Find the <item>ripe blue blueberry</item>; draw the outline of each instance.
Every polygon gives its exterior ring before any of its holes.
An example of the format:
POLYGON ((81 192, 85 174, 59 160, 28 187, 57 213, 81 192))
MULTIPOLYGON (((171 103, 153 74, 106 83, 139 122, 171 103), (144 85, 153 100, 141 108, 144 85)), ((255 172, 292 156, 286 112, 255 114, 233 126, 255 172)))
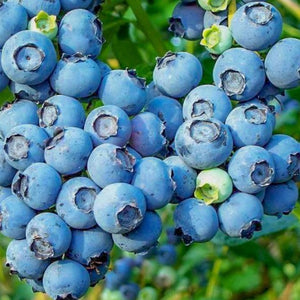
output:
POLYGON ((116 274, 122 283, 127 283, 130 279, 133 269, 133 268, 135 265, 135 261, 133 258, 129 257, 124 257, 119 259, 115 262, 113 270, 116 274))
POLYGON ((56 210, 58 215, 71 227, 77 229, 87 229, 92 227, 96 225, 96 223, 93 212, 93 206, 97 195, 100 191, 100 189, 93 181, 88 178, 84 177, 75 177, 65 182, 62 187, 57 198, 56 205, 56 210))
POLYGON ((163 149, 167 142, 165 135, 165 130, 166 128, 163 122, 154 114, 150 112, 144 112, 137 115, 131 120, 132 126, 132 133, 130 138, 129 145, 140 154, 143 156, 151 156, 156 154, 163 149))
POLYGON ((11 188, 8 188, 0 186, 0 204, 1 202, 1 201, 8 197, 12 195, 11 190, 11 188))
POLYGON ((246 101, 256 96, 263 87, 265 82, 266 77, 263 63, 259 56, 254 52, 241 48, 233 48, 224 52, 217 60, 213 70, 213 77, 216 85, 224 90, 227 95, 231 98, 238 101, 246 101))
POLYGON ((34 210, 28 207, 24 202, 13 195, 1 200, 0 207, 0 229, 2 234, 12 239, 25 239, 25 234, 26 227, 30 220, 37 214, 34 210))
POLYGON ((29 247, 35 254, 38 259, 44 260, 50 258, 55 258, 59 257, 65 253, 68 249, 70 245, 72 236, 71 231, 65 222, 57 215, 53 213, 44 212, 35 216, 28 224, 26 230, 26 237, 27 243, 29 247))
POLYGON ((153 210, 161 208, 167 205, 171 201, 176 185, 174 181, 173 181, 171 169, 164 162, 157 158, 152 157, 148 157, 142 159, 138 161, 135 167, 133 178, 131 183, 136 187, 142 190, 145 196, 148 210, 153 210), (151 178, 151 180, 147 179, 151 178))
POLYGON ((176 263, 177 255, 176 248, 174 245, 168 244, 164 244, 166 245, 159 246, 157 250, 156 255, 158 262, 163 265, 172 265, 176 263))
POLYGON ((203 120, 199 118, 194 118, 183 123, 178 130, 175 139, 175 146, 178 154, 188 166, 197 169, 204 169, 216 167, 224 163, 231 153, 233 146, 232 136, 228 127, 218 120, 214 119, 203 120))
POLYGON ((100 107, 93 110, 88 115, 85 123, 84 130, 90 133, 94 146, 97 146, 104 143, 110 143, 119 146, 125 146, 128 142, 131 135, 132 128, 130 120, 127 114, 122 109, 117 106, 113 105, 107 105, 100 107))
POLYGON ((3 141, 0 140, 0 186, 6 187, 4 186, 10 186, 17 170, 15 169, 6 161, 3 146, 3 141))
POLYGON ((9 83, 9 79, 8 78, 5 74, 2 68, 1 62, 2 50, 0 50, 0 92, 7 87, 9 83))
POLYGON ((202 78, 203 72, 201 64, 199 60, 194 56, 186 52, 179 52, 177 53, 167 52, 164 57, 157 58, 157 62, 153 74, 153 79, 155 84, 160 91, 165 95, 174 98, 178 98, 183 97, 199 84, 202 78))
POLYGON ((48 165, 44 163, 34 163, 24 170, 23 172, 19 171, 14 178, 12 185, 12 193, 22 200, 30 207, 36 210, 45 210, 53 206, 56 202, 57 197, 61 187, 62 183, 60 176, 55 169, 48 165))
POLYGON ((113 70, 106 74, 102 79, 98 94, 100 99, 102 100, 105 105, 115 105, 121 108, 130 116, 134 115, 140 112, 143 108, 146 102, 146 84, 145 79, 138 77, 135 70, 113 70))
POLYGON ((33 163, 38 162, 44 162, 44 150, 48 136, 45 130, 35 125, 29 124, 25 124, 14 127, 9 131, 5 137, 4 144, 5 157, 7 162, 16 169, 23 171, 33 163))
POLYGON ((75 174, 83 170, 86 166, 89 156, 93 149, 92 141, 88 133, 79 128, 73 127, 66 127, 65 129, 59 128, 54 132, 53 138, 49 139, 46 145, 45 152, 45 161, 50 165, 56 169, 60 174, 64 175, 68 175, 75 174))
POLYGON ((133 175, 133 168, 136 162, 135 157, 129 153, 127 149, 116 146, 112 144, 102 144, 95 148, 91 154, 88 160, 87 169, 89 174, 91 178, 96 184, 102 188, 110 184, 120 182, 130 183, 133 175))
POLYGON ((162 223, 160 218, 158 214, 152 211, 147 211, 143 220, 141 224, 134 230, 124 235, 120 234, 113 234, 113 241, 121 250, 130 252, 139 253, 146 252, 152 247, 157 244, 157 241, 161 233, 162 229, 162 223))
POLYGON ((9 79, 18 83, 28 85, 36 85, 45 81, 50 75, 54 69, 56 64, 56 54, 55 49, 50 39, 49 39, 44 35, 33 31, 25 30, 17 33, 8 39, 4 45, 2 51, 1 62, 3 70, 9 79))
POLYGON ((90 6, 93 1, 94 0, 60 0, 62 8, 65 11, 70 11, 72 10, 81 8, 82 9, 86 9, 90 6))
POLYGON ((125 300, 136 300, 138 296, 140 289, 139 285, 138 285, 135 283, 128 283, 120 286, 119 290, 124 299, 125 300))
POLYGON ((146 96, 147 100, 146 101, 146 106, 150 101, 151 100, 156 97, 164 95, 158 90, 158 89, 154 83, 153 81, 149 83, 146 87, 146 96))
POLYGON ((133 230, 142 222, 146 211, 146 201, 141 189, 126 183, 115 183, 105 187, 97 196, 94 205, 94 215, 97 223, 104 231, 111 233, 120 233, 124 234, 133 230))
POLYGON ((185 120, 197 117, 204 119, 214 118, 224 123, 226 119, 232 108, 230 100, 223 90, 212 85, 201 85, 192 90, 187 96, 184 101, 183 106, 183 116, 185 120))
POLYGON ((179 203, 174 212, 175 234, 181 238, 185 245, 189 245, 194 242, 205 242, 211 240, 218 231, 218 219, 217 214, 215 210, 212 206, 206 205, 203 201, 199 201, 195 198, 189 198, 179 203))
POLYGON ((234 154, 229 163, 228 172, 233 181, 235 187, 242 192, 253 194, 257 193, 261 191, 272 183, 275 177, 275 165, 272 156, 268 151, 261 147, 257 146, 246 146, 237 150, 234 154))
POLYGON ((118 290, 120 286, 124 283, 121 276, 115 272, 113 271, 111 271, 107 273, 105 277, 105 288, 112 291, 118 290))
POLYGON ((46 270, 43 279, 43 285, 46 292, 51 298, 56 299, 78 299, 84 295, 87 291, 90 285, 90 279, 88 271, 84 267, 78 263, 71 260, 66 259, 53 262, 46 270))
POLYGON ((98 59, 96 60, 95 60, 100 70, 100 74, 101 73, 103 77, 112 70, 111 69, 106 63, 105 63, 98 59))
POLYGON ((28 247, 26 239, 21 240, 15 240, 11 241, 7 248, 6 257, 6 265, 10 270, 10 274, 14 275, 18 275, 20 279, 26 278, 29 279, 33 279, 37 280, 43 277, 44 272, 50 263, 50 260, 38 260, 35 255, 28 247))
POLYGON ((244 193, 234 193, 228 200, 221 204, 218 210, 218 214, 220 225, 220 229, 227 235, 231 237, 238 237, 250 239, 253 235, 255 231, 261 231, 261 223, 263 215, 263 208, 261 203, 259 199, 253 195, 248 194, 244 193))

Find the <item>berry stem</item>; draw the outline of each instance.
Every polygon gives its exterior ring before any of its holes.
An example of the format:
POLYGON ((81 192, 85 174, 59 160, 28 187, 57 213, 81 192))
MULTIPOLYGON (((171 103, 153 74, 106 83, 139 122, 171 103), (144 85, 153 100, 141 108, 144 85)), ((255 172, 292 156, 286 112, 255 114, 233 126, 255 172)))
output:
POLYGON ((231 0, 231 1, 228 7, 228 27, 230 27, 232 18, 233 18, 233 16, 235 13, 237 8, 236 1, 237 0, 231 0))
POLYGON ((297 3, 291 0, 278 0, 278 2, 282 4, 285 8, 299 20, 300 20, 300 5, 297 3))

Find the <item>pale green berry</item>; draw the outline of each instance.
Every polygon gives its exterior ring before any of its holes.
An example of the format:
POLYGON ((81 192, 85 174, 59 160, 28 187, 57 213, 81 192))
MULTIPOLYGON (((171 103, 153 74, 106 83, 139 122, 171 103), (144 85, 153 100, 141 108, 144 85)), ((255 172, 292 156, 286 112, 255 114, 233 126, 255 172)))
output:
POLYGON ((231 0, 198 0, 199 5, 204 9, 207 10, 214 12, 217 12, 226 10, 231 0))
POLYGON ((141 289, 138 295, 138 296, 137 300, 158 300, 158 293, 155 288, 150 287, 146 287, 142 289, 141 289))
POLYGON ((213 24, 210 28, 205 29, 203 32, 203 38, 200 43, 201 45, 205 46, 206 50, 213 54, 221 54, 226 50, 230 49, 232 45, 233 41, 233 40, 230 29, 226 26, 213 24))
POLYGON ((108 289, 104 289, 101 295, 101 299, 104 300, 125 300, 121 293, 122 292, 116 291, 112 291, 108 289))
POLYGON ((212 168, 214 169, 204 170, 198 174, 196 182, 196 189, 194 193, 195 197, 202 200, 207 204, 220 203, 224 201, 229 198, 232 193, 233 187, 232 180, 227 172, 219 168, 212 168))
POLYGON ((54 39, 56 36, 58 31, 58 27, 56 21, 56 16, 52 15, 48 15, 46 12, 42 11, 41 10, 38 14, 29 21, 28 29, 32 31, 35 31, 43 34, 46 36, 50 39, 54 39))
POLYGON ((155 279, 155 282, 158 287, 163 288, 170 288, 176 282, 177 278, 176 272, 172 267, 166 266, 162 266, 164 267, 161 267, 155 279))

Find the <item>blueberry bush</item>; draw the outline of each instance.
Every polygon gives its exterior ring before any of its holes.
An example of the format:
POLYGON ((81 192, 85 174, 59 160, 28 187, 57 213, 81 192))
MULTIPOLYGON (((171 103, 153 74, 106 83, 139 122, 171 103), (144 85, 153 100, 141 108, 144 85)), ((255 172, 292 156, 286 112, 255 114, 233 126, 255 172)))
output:
POLYGON ((252 299, 299 299, 300 295, 300 222, 299 190, 300 172, 300 6, 296 0, 263 1, 235 0, 104 0, 7 0, 0 3, 0 300, 95 299, 111 300, 252 299))

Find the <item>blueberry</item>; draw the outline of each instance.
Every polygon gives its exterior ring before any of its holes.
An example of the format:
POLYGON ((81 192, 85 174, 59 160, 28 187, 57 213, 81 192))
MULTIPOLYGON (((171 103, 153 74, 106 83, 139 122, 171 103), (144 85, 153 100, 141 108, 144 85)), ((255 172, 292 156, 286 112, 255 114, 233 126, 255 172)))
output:
POLYGON ((264 213, 268 215, 275 215, 280 218, 283 214, 286 215, 290 213, 294 208, 298 199, 299 194, 297 184, 292 180, 279 184, 273 184, 268 187, 265 192, 265 196, 263 201, 264 213))
POLYGON ((188 166, 197 169, 206 169, 216 167, 224 163, 231 153, 233 146, 232 137, 228 127, 221 122, 215 119, 211 119, 203 120, 199 118, 194 118, 183 123, 178 130, 175 139, 175 146, 178 154, 188 166))
POLYGON ((113 234, 113 241, 121 250, 130 252, 139 253, 145 252, 149 250, 153 246, 156 244, 162 230, 162 223, 160 218, 158 214, 151 211, 147 211, 143 220, 141 224, 134 230, 124 235, 120 234, 113 234))
POLYGON ((57 93, 68 96, 78 98, 84 98, 92 95, 98 89, 101 79, 101 74, 98 66, 96 62, 87 56, 77 53, 78 54, 70 55, 64 54, 58 62, 56 67, 50 78, 50 83, 52 87, 57 93))
POLYGON ((268 151, 261 147, 255 146, 245 146, 236 151, 230 161, 228 168, 228 172, 231 177, 233 181, 234 186, 242 192, 254 194, 259 192, 272 183, 275 177, 275 165, 272 156, 268 151))
POLYGON ((115 105, 121 108, 130 116, 134 115, 140 112, 143 108, 146 102, 146 89, 145 91, 146 84, 145 79, 138 77, 135 70, 127 70, 113 70, 106 74, 103 78, 98 93, 99 97, 105 105, 115 105))
POLYGON ((164 124, 156 115, 150 112, 144 112, 137 115, 131 120, 132 126, 132 132, 129 143, 131 147, 143 156, 151 156, 156 154, 163 149, 167 142, 165 135, 166 126, 164 124))
POLYGON ((178 36, 188 40, 197 40, 201 39, 202 35, 203 27, 203 20, 205 11, 195 2, 189 3, 178 3, 173 11, 172 16, 169 20, 169 31, 173 32, 175 36, 178 36))
POLYGON ((198 2, 203 9, 208 10, 213 12, 217 12, 221 11, 226 10, 230 2, 230 0, 219 0, 215 1, 209 0, 198 0, 198 2))
POLYGON ((94 206, 94 215, 98 225, 107 232, 112 233, 127 233, 135 229, 143 220, 146 210, 146 200, 141 190, 127 183, 115 183, 107 186, 97 195, 94 206))
POLYGON ((135 265, 135 260, 132 258, 128 257, 124 257, 119 259, 115 262, 113 269, 116 274, 122 283, 126 283, 129 281, 132 274, 133 268, 135 265))
POLYGON ((119 289, 124 299, 125 300, 136 300, 138 296, 140 290, 139 286, 135 283, 129 283, 121 285, 119 289))
POLYGON ((282 95, 282 90, 276 87, 267 79, 264 86, 263 86, 262 90, 258 93, 257 98, 264 101, 264 100, 266 101, 273 98, 279 96, 281 93, 282 95))
POLYGON ((196 171, 187 165, 185 163, 180 157, 176 156, 169 156, 163 161, 168 165, 172 172, 172 178, 175 182, 176 186, 171 202, 173 203, 177 203, 185 199, 192 197, 196 186, 196 179, 197 175, 196 171))
POLYGON ((278 41, 282 31, 282 18, 278 10, 272 4, 261 2, 255 2, 246 4, 239 8, 233 16, 230 27, 233 37, 238 44, 247 49, 255 51, 258 51, 266 49, 270 47, 278 41))
POLYGON ((0 112, 0 138, 4 139, 5 136, 12 128, 22 124, 29 124, 38 125, 38 119, 37 112, 38 108, 36 104, 30 101, 26 100, 20 100, 13 103, 9 103, 1 107, 0 112))
POLYGON ((136 162, 135 157, 129 153, 127 149, 116 146, 112 144, 102 144, 95 148, 91 154, 88 160, 87 169, 89 174, 91 178, 96 184, 102 188, 110 184, 119 182, 130 183, 133 175, 133 168, 136 162))
POLYGON ((85 121, 85 112, 80 102, 75 99, 71 97, 60 95, 56 95, 46 100, 43 104, 38 111, 39 121, 39 125, 44 128, 51 136, 57 127, 74 127, 83 128, 85 121))
POLYGON ((192 90, 186 97, 183 104, 183 116, 185 120, 198 117, 204 119, 214 118, 224 123, 226 119, 232 108, 230 100, 223 90, 215 86, 211 85, 201 85, 192 90))
POLYGON ((261 223, 263 215, 263 208, 261 203, 259 199, 253 195, 248 194, 244 193, 234 193, 228 200, 221 204, 218 210, 218 214, 220 225, 220 229, 227 235, 231 237, 237 237, 246 238, 250 239, 253 235, 254 231, 261 231, 261 223))
POLYGON ((65 222, 57 215, 53 213, 44 212, 39 214, 32 219, 27 226, 26 231, 26 238, 28 245, 38 259, 44 260, 50 258, 55 258, 59 257, 65 253, 68 249, 70 245, 72 236, 71 231, 65 222))
POLYGON ((12 195, 11 190, 10 186, 9 188, 8 186, 7 188, 5 187, 0 186, 0 203, 6 198, 12 195))
POLYGON ((293 138, 289 136, 282 134, 275 134, 271 139, 265 147, 269 152, 271 154, 275 164, 275 176, 274 183, 281 183, 290 180, 293 176, 299 172, 300 166, 299 168, 300 160, 300 144, 293 138))
POLYGON ((60 260, 52 263, 46 270, 43 279, 43 285, 47 294, 54 299, 67 299, 74 300, 79 298, 84 295, 87 291, 90 285, 90 280, 88 272, 83 266, 76 262, 71 260, 65 259, 67 260, 60 260))
POLYGON ((73 127, 67 127, 63 129, 59 128, 55 131, 53 136, 47 143, 45 150, 45 161, 50 165, 56 169, 60 174, 65 175, 70 175, 75 174, 83 170, 86 166, 89 156, 92 151, 93 147, 92 142, 90 136, 86 132, 79 128, 73 127))
POLYGON ((44 162, 44 149, 48 136, 45 130, 35 125, 29 124, 15 126, 9 131, 5 137, 4 144, 5 159, 11 166, 19 170, 23 171, 29 166, 33 163, 38 162, 44 162))
POLYGON ((199 201, 194 198, 189 198, 179 203, 174 212, 175 234, 181 238, 185 245, 189 245, 194 242, 205 242, 211 240, 217 232, 218 228, 218 219, 217 214, 215 210, 212 206, 206 205, 203 201, 199 201))
POLYGON ((122 281, 122 277, 120 275, 113 271, 111 271, 107 273, 105 277, 105 288, 112 291, 118 290, 120 286, 121 286, 123 282, 122 281))
POLYGON ((7 248, 6 255, 6 267, 10 267, 10 274, 14 275, 18 275, 22 279, 24 278, 37 280, 43 277, 44 272, 50 263, 50 260, 38 260, 35 256, 33 252, 28 248, 27 242, 24 238, 23 240, 15 240, 11 241, 7 248))
POLYGON ((94 217, 93 210, 94 202, 98 193, 100 192, 100 188, 91 180, 85 177, 75 177, 65 182, 62 187, 57 198, 56 205, 56 210, 58 215, 71 227, 77 229, 87 229, 97 225, 94 217))
POLYGON ((14 176, 17 171, 16 169, 15 169, 6 161, 3 146, 3 141, 0 140, 0 186, 9 186, 12 182, 14 176))
POLYGON ((28 207, 24 202, 13 195, 11 195, 2 200, 0 204, 0 229, 2 234, 12 239, 25 239, 25 234, 26 226, 30 221, 36 214, 34 210, 28 207))
POLYGON ((176 247, 174 245, 168 244, 164 244, 166 245, 159 246, 157 250, 156 256, 159 263, 163 265, 172 265, 176 263, 177 257, 176 247))
POLYGON ((222 11, 214 13, 211 11, 205 11, 204 17, 203 22, 204 20, 204 28, 209 28, 213 25, 222 25, 227 26, 228 24, 228 12, 229 11, 226 10, 222 11))
POLYGON ((25 279, 26 283, 30 286, 31 286, 32 290, 34 293, 38 292, 45 293, 45 291, 43 285, 42 278, 37 280, 31 279, 25 279))
POLYGON ((154 83, 153 81, 147 85, 146 88, 146 106, 150 101, 151 100, 156 97, 164 95, 158 90, 158 89, 154 83))
POLYGON ((59 175, 54 168, 44 163, 34 163, 24 170, 23 172, 19 171, 14 178, 12 185, 12 193, 22 200, 30 207, 36 210, 45 210, 49 208, 55 204, 59 192, 62 184, 62 181, 59 175))
POLYGON ((252 51, 241 48, 233 48, 224 52, 217 60, 213 70, 213 77, 216 85, 224 90, 227 95, 231 98, 238 101, 246 101, 256 96, 263 87, 265 82, 265 77, 266 77, 263 63, 259 56, 252 51))
POLYGON ((183 97, 191 90, 198 85, 202 78, 203 70, 200 61, 194 56, 186 52, 179 52, 177 53, 167 52, 163 58, 157 58, 157 62, 153 74, 154 83, 161 92, 167 96, 174 98, 178 98, 183 97))
POLYGON ((55 49, 50 39, 39 33, 27 30, 17 33, 8 39, 4 45, 2 51, 1 63, 4 72, 11 80, 21 84, 30 85, 36 85, 45 81, 50 75, 54 69, 56 64, 56 54, 55 49))
POLYGON ((239 148, 248 145, 252 145, 263 146, 268 143, 271 138, 273 129, 273 117, 269 113, 269 109, 260 105, 250 104, 245 103, 244 105, 234 108, 229 114, 226 120, 226 124, 230 129, 232 135, 233 141, 235 146, 239 148))
POLYGON ((92 1, 93 0, 60 0, 62 8, 65 11, 70 11, 72 10, 81 8, 82 9, 86 9, 91 5, 92 1))
POLYGON ((26 29, 27 27, 27 23, 28 19, 26 11, 22 6, 17 3, 7 2, 1 2, 0 5, 0 21, 1 19, 0 26, 0 50, 8 39, 13 35, 18 32, 26 29))
MULTIPOLYGON (((96 57, 99 55, 104 41, 102 33, 102 25, 97 16, 90 12, 84 9, 75 9, 65 14, 60 23, 59 30, 58 40, 61 50, 65 53, 71 55, 78 53, 89 56, 96 57)), ((65 3, 71 1, 64 1, 65 3)))
POLYGON ((87 268, 88 271, 90 276, 90 286, 95 286, 99 281, 104 279, 108 271, 110 263, 110 257, 108 254, 107 257, 106 262, 104 262, 98 265, 95 265, 93 269, 91 269, 87 268))
MULTIPOLYGON (((2 68, 1 62, 2 50, 0 50, 0 92, 7 87, 9 83, 9 79, 8 78, 5 74, 2 68)), ((1 6, 0 8, 1 10, 1 6)))
POLYGON ((299 49, 300 45, 300 40, 293 38, 286 38, 278 42, 271 48, 266 57, 265 62, 266 73, 268 78, 273 85, 279 88, 284 89, 288 89, 297 87, 300 83, 300 76, 299 72, 300 66, 300 53, 299 49))
POLYGON ((130 120, 127 114, 122 109, 117 106, 113 105, 106 105, 95 109, 90 112, 85 123, 84 130, 90 133, 94 146, 97 146, 104 143, 110 143, 119 146, 124 146, 128 142, 131 135, 132 128, 130 120))
POLYGON ((172 198, 176 185, 172 178, 172 173, 170 168, 164 162, 157 158, 152 157, 148 157, 142 159, 138 161, 135 167, 135 172, 131 183, 136 187, 142 190, 145 196, 147 204, 147 209, 152 210, 158 209, 164 207, 169 203, 172 198), (151 178, 151 180, 147 179, 151 178))

